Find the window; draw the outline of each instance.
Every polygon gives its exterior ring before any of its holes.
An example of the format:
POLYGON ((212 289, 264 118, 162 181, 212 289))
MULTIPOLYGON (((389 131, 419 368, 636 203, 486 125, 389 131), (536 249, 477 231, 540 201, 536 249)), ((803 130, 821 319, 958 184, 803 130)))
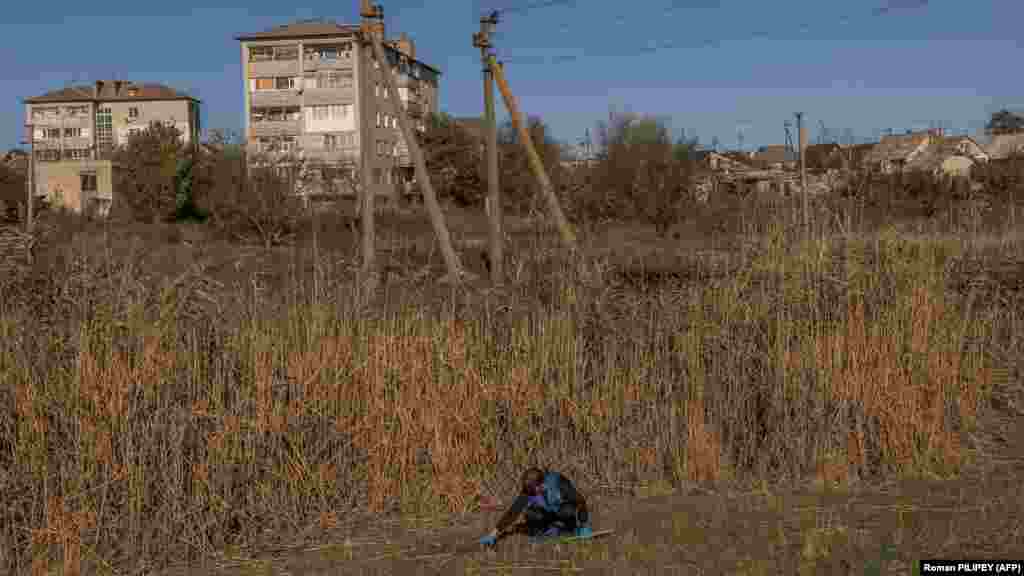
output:
POLYGON ((409 98, 409 91, 407 87, 398 87, 399 99, 404 102, 407 102, 409 98))
POLYGON ((375 97, 379 97, 380 95, 380 88, 381 88, 379 83, 375 83, 375 89, 374 93, 375 97))
POLYGON ((134 107, 130 107, 132 108, 129 108, 129 115, 128 113, 129 118, 134 119, 138 118, 139 116, 139 112, 138 108, 134 107))
POLYGON ((80 174, 81 190, 83 192, 91 192, 95 193, 97 190, 97 177, 95 172, 84 172, 80 174))
POLYGON ((273 47, 252 47, 250 50, 250 62, 264 61, 274 60, 274 51, 273 47))
POLYGON ((336 135, 324 135, 324 148, 328 150, 336 150, 340 146, 339 139, 336 135))
POLYGON ((138 135, 142 133, 142 130, 139 128, 131 128, 128 130, 128 134, 130 138, 138 135))
POLYGON ((81 138, 83 132, 82 128, 64 128, 64 138, 81 138))
POLYGON ((112 126, 112 116, 110 108, 101 108, 97 110, 96 119, 96 142, 98 147, 103 148, 111 148, 114 144, 114 138, 112 126))
POLYGON ((297 44, 292 46, 279 46, 274 48, 274 60, 281 61, 289 61, 298 59, 298 48, 297 44))
POLYGON ((35 152, 37 161, 47 162, 60 160, 60 150, 56 149, 48 149, 44 150, 36 150, 35 152))
POLYGON ((275 83, 274 78, 258 78, 253 80, 254 90, 260 91, 261 90, 270 90, 274 89, 275 83))
POLYGON ((64 158, 72 160, 84 160, 89 158, 89 150, 81 148, 66 148, 64 151, 64 158))
POLYGON ((61 135, 61 130, 58 128, 44 128, 43 133, 44 139, 60 139, 61 135))
POLYGON ((278 77, 275 79, 276 83, 275 89, 280 90, 286 90, 295 89, 296 85, 296 78, 292 77, 278 77))
POLYGON ((340 120, 346 118, 348 110, 346 105, 339 104, 330 105, 330 115, 331 119, 340 120))

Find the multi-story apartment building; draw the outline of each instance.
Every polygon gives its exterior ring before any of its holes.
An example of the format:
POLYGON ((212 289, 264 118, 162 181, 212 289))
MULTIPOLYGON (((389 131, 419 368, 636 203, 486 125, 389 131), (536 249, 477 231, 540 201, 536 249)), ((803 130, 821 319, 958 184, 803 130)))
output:
POLYGON ((115 80, 96 82, 92 85, 69 87, 25 99, 26 125, 31 127, 34 157, 31 179, 36 196, 79 212, 93 205, 102 212, 108 208, 113 198, 113 169, 108 152, 125 143, 132 134, 143 130, 152 123, 171 125, 180 130, 183 141, 198 141, 200 130, 200 102, 195 98, 160 84, 144 84, 115 80))
MULTIPOLYGON (((357 26, 316 19, 286 24, 264 31, 240 36, 244 88, 245 132, 249 152, 259 155, 291 153, 308 162, 352 167, 360 161, 361 145, 373 146, 371 190, 378 194, 393 195, 409 185, 414 175, 413 164, 391 107, 382 69, 370 50, 367 58, 361 54, 357 26), (366 60, 373 63, 365 76, 359 65, 366 60), (362 124, 363 113, 374 119, 372 123, 362 124)), ((384 41, 385 52, 396 75, 398 95, 415 129, 424 130, 427 113, 437 113, 439 70, 416 59, 414 42, 403 33, 400 39, 384 41)))

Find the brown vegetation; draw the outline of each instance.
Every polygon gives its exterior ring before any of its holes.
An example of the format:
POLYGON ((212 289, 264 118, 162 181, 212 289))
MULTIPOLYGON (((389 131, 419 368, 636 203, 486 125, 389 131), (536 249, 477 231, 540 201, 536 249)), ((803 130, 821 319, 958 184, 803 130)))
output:
MULTIPOLYGON (((515 472, 530 464, 555 464, 585 485, 798 483, 825 476, 866 483, 894 477, 955 475, 971 462, 971 435, 994 403, 1008 396, 1024 348, 1019 329, 1024 303, 1020 277, 1024 238, 1000 216, 1011 212, 1002 195, 986 195, 990 211, 951 196, 928 214, 914 194, 887 195, 872 186, 813 200, 814 236, 798 235, 796 202, 724 197, 662 221, 687 195, 688 166, 662 131, 636 145, 620 126, 587 194, 609 189, 592 213, 615 219, 584 238, 594 265, 582 273, 542 230, 511 222, 510 283, 501 294, 468 288, 433 290, 422 279, 440 267, 425 217, 397 214, 381 218, 381 248, 393 273, 378 294, 365 294, 353 271, 353 236, 291 207, 273 180, 243 179, 229 153, 199 155, 192 173, 205 223, 162 223, 158 217, 174 210, 167 184, 183 174, 140 162, 136 199, 127 205, 154 216, 155 224, 106 223, 49 213, 51 234, 26 280, 0 285, 0 511, 0 564, 15 573, 43 572, 61 561, 65 571, 162 564, 184 556, 208 555, 231 543, 259 541, 264 527, 292 533, 337 524, 344 515, 368 512, 466 511, 481 498, 509 491, 515 472), (250 250, 231 243, 255 233, 263 246, 250 250), (636 218, 655 223, 653 235, 636 218)), ((480 216, 449 219, 465 238, 483 236, 480 216)))

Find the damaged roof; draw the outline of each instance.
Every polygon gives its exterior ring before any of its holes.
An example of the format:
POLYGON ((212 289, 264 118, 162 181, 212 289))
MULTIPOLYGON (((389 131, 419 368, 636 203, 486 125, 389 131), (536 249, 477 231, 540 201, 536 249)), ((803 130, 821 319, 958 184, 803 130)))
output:
POLYGON ((989 143, 984 150, 994 159, 1002 159, 1010 157, 1015 153, 1019 153, 1024 154, 1024 132, 1012 134, 1004 134, 994 135, 989 143))
POLYGON ((940 169, 944 161, 953 156, 957 156, 970 157, 961 153, 959 149, 960 144, 964 141, 964 137, 937 137, 932 139, 928 146, 919 154, 907 163, 906 168, 910 170, 919 170, 926 171, 940 169))
POLYGON ((908 134, 888 136, 883 137, 881 141, 873 147, 869 153, 865 156, 864 161, 869 162, 880 162, 886 160, 905 160, 913 154, 919 147, 934 136, 928 132, 917 132, 908 134))

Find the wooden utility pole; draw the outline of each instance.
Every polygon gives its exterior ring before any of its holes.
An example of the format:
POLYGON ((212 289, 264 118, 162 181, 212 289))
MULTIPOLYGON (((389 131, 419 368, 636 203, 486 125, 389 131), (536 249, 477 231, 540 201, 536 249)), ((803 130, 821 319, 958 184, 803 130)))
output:
POLYGON ((380 8, 370 4, 368 0, 362 0, 359 53, 357 87, 360 106, 359 115, 360 139, 359 144, 361 165, 360 184, 359 188, 361 209, 360 214, 362 271, 370 282, 374 281, 376 269, 375 262, 376 251, 375 232, 375 210, 374 167, 376 163, 375 112, 375 96, 374 91, 375 81, 371 56, 373 31, 372 30, 377 14, 374 8, 380 8))
POLYGON ((35 137, 34 128, 34 124, 28 123, 26 127, 28 134, 29 156, 28 158, 26 184, 27 188, 26 197, 26 213, 25 230, 27 234, 32 231, 34 223, 34 206, 36 182, 35 173, 35 166, 34 143, 35 137))
POLYGON ((560 237, 567 248, 572 252, 576 251, 576 239, 573 231, 561 208, 553 187, 546 172, 542 161, 535 148, 504 74, 502 65, 496 62, 492 54, 488 58, 491 69, 502 95, 513 124, 518 133, 527 154, 530 165, 540 184, 549 208, 550 213, 559 231, 560 237))
POLYGON ((480 48, 483 73, 486 137, 486 157, 488 191, 487 200, 490 236, 489 259, 491 280, 495 284, 501 284, 504 280, 503 264, 504 260, 503 251, 504 238, 503 227, 503 202, 499 178, 496 118, 494 96, 494 80, 490 62, 490 35, 497 23, 497 11, 488 16, 480 19, 480 32, 473 35, 473 46, 480 48))
POLYGON ((805 164, 806 138, 806 131, 802 124, 803 112, 795 113, 797 124, 799 157, 802 197, 803 226, 806 234, 809 230, 808 199, 805 164))
MULTIPOLYGON (((443 214, 431 183, 424 159, 412 127, 401 104, 394 75, 383 48, 383 40, 380 34, 372 32, 365 34, 372 45, 388 94, 386 100, 391 104, 400 128, 414 162, 416 177, 419 182, 434 230, 440 245, 442 255, 448 271, 446 281, 454 283, 460 281, 465 274, 453 247, 443 214)), ((383 7, 379 4, 370 5, 369 0, 364 0, 364 18, 379 24, 383 22, 383 7)))

